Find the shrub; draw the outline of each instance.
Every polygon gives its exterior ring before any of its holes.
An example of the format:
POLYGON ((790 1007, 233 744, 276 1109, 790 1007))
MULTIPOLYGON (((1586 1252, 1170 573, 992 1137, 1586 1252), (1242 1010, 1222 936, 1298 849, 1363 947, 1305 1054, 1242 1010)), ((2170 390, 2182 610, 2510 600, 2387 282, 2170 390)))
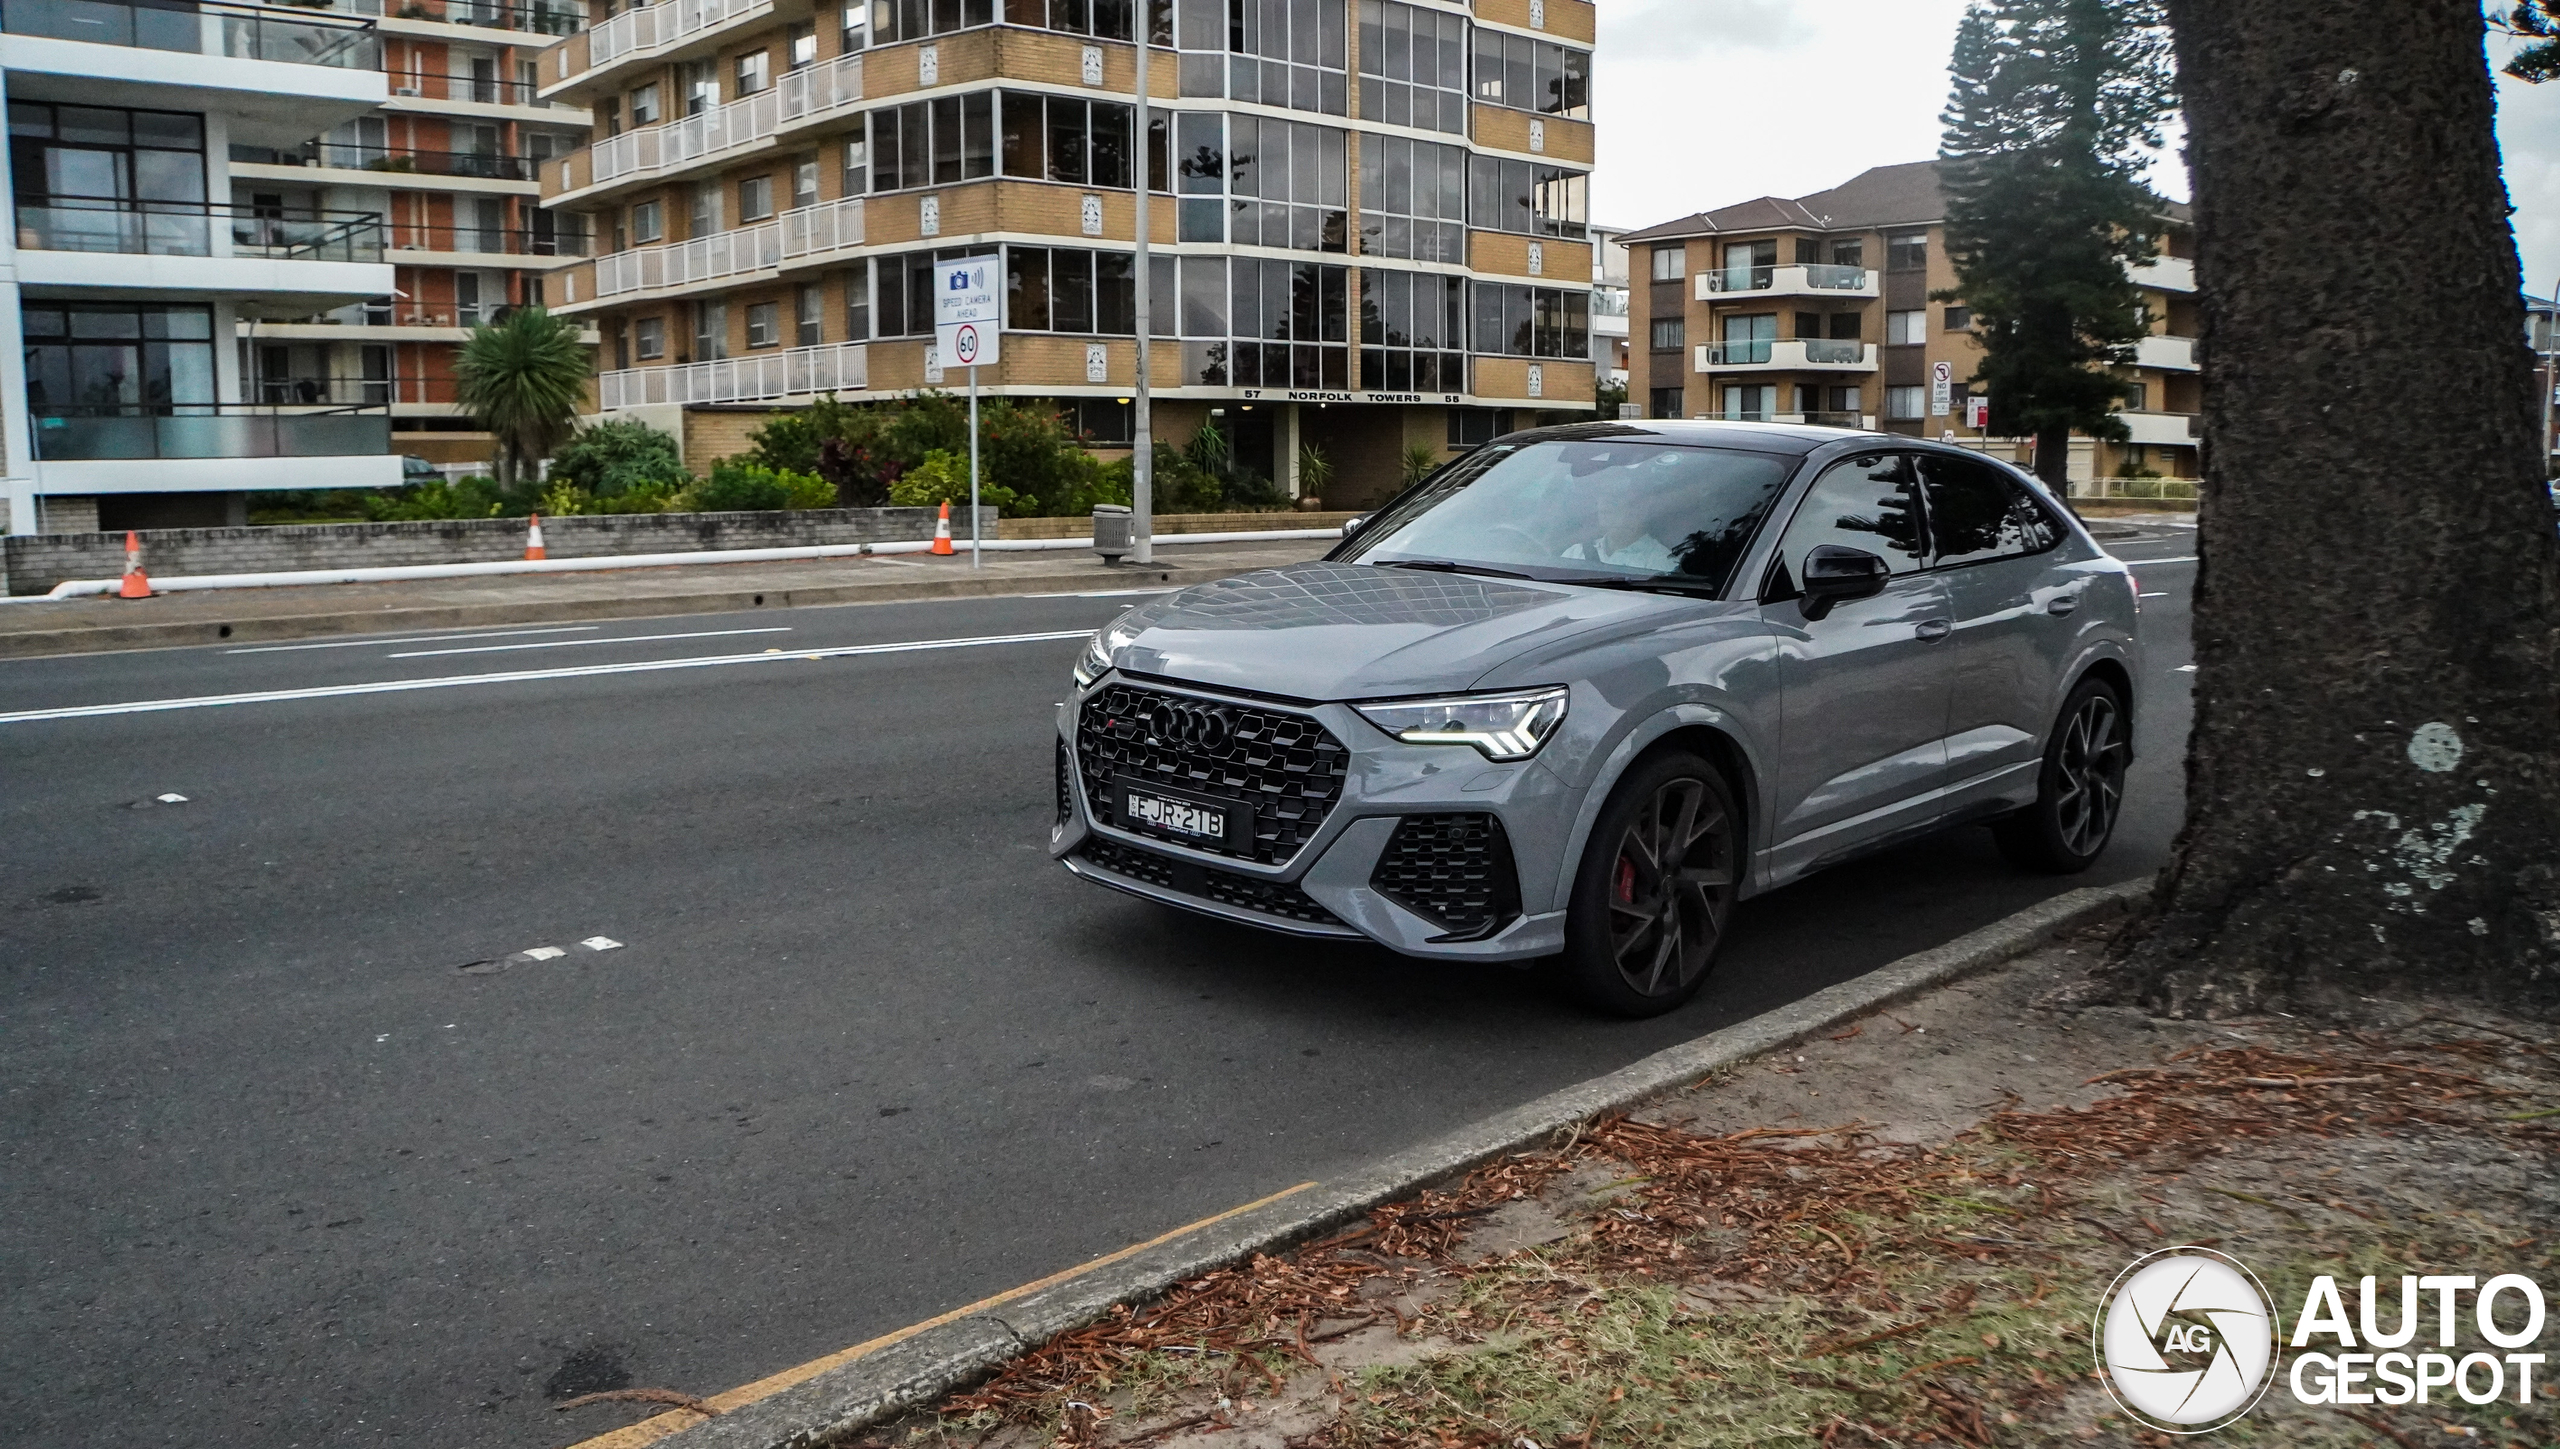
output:
POLYGON ((602 500, 615 498, 634 490, 668 495, 690 480, 679 458, 676 440, 666 433, 634 421, 615 420, 599 423, 580 431, 554 453, 549 476, 554 482, 565 482, 602 500))
POLYGON ((771 511, 834 506, 835 492, 833 486, 814 476, 766 467, 734 457, 716 462, 709 477, 690 486, 679 497, 679 505, 693 511, 771 511))
POLYGON ((419 521, 495 517, 506 513, 503 496, 494 480, 484 475, 474 475, 453 483, 437 480, 407 488, 393 489, 364 501, 364 513, 371 521, 419 521))
MULTIPOLYGON (((965 508, 969 498, 968 460, 965 455, 938 450, 904 473, 890 489, 890 503, 900 507, 938 507, 944 500, 965 508)), ((982 506, 992 506, 1009 515, 1020 516, 1025 501, 1016 491, 990 481, 983 475, 984 455, 978 500, 982 506)))

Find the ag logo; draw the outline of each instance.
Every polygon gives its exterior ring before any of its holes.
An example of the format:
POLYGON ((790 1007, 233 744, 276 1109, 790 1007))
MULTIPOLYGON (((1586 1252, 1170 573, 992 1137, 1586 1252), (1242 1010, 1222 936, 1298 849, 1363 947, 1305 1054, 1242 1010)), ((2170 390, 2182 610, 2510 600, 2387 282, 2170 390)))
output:
POLYGON ((2245 1415, 2269 1385, 2280 1324, 2262 1287, 2244 1266, 2225 1255, 2195 1246, 2166 1249, 2138 1260, 2117 1279, 2101 1303, 2094 1329, 2095 1347, 2110 1393, 2129 1414, 2153 1428, 2180 1434, 2209 1433, 2245 1415))

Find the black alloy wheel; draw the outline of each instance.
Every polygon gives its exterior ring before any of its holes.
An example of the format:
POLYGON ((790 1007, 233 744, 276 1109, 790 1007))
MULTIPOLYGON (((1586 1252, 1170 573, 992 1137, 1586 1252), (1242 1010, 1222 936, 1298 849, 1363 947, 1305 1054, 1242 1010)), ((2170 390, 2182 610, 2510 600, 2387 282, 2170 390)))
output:
POLYGON ((1564 975, 1582 997, 1600 1010, 1628 1017, 1652 1017, 1676 1008, 1698 993, 1717 954, 1738 896, 1741 854, 1740 816, 1730 786, 1716 766, 1688 753, 1666 753, 1638 763, 1613 791, 1586 846, 1568 916, 1564 975))
POLYGON ((2071 874, 2087 870, 2105 850, 2120 817, 2130 756, 2130 726, 2120 697, 2114 686, 2095 678, 2084 680, 2067 699, 2050 738, 2040 770, 2037 802, 1994 823, 1995 838, 2007 859, 2022 868, 2046 873, 2071 874))

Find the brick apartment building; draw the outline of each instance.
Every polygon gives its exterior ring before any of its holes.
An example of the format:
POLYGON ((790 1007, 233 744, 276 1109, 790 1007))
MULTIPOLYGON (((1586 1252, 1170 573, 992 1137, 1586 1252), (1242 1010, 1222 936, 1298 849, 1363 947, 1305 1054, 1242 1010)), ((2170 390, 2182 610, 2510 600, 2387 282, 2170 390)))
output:
MULTIPOLYGON (((1944 243, 1945 208, 1934 161, 1873 168, 1831 190, 1791 199, 1766 197, 1630 233, 1630 401, 1651 416, 1809 422, 1953 439, 2025 465, 2031 459, 2027 440, 1991 438, 1969 422, 1966 397, 1983 352, 1964 304, 1931 300, 1956 284, 1944 243)), ((2161 258, 2135 272, 2153 328, 2124 370, 2126 443, 2075 439, 2068 471, 2075 493, 2191 496, 2198 469, 2194 424, 2200 405, 2191 234, 2185 205, 2163 203, 2161 258)))
POLYGON ((537 94, 594 116, 594 143, 542 164, 541 195, 560 232, 593 236, 597 255, 552 275, 551 306, 589 321, 600 337, 599 411, 676 432, 693 467, 735 450, 768 415, 829 392, 854 401, 967 382, 932 354, 929 276, 934 261, 1002 253, 1008 289, 1002 361, 981 376, 989 394, 1052 401, 1104 449, 1128 446, 1135 359, 1134 187, 1142 166, 1151 180, 1153 361, 1159 437, 1178 443, 1214 418, 1254 469, 1299 492, 1301 448, 1320 447, 1336 468, 1330 501, 1355 507, 1392 489, 1408 447, 1449 448, 1592 403, 1589 72, 1594 16, 1587 0, 1150 0, 1152 134, 1134 136, 1134 0, 893 0, 815 7, 803 0, 674 0, 605 17, 542 55, 537 94))

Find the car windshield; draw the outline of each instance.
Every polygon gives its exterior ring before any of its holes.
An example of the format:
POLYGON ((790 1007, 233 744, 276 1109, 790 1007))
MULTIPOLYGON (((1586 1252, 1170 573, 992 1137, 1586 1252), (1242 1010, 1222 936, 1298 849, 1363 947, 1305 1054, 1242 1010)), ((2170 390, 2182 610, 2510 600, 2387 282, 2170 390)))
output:
POLYGON ((1792 457, 1611 438, 1494 444, 1450 467, 1364 526, 1336 557, 1379 566, 1450 569, 1609 586, 1671 586, 1702 593, 1720 593, 1796 462, 1792 457))

